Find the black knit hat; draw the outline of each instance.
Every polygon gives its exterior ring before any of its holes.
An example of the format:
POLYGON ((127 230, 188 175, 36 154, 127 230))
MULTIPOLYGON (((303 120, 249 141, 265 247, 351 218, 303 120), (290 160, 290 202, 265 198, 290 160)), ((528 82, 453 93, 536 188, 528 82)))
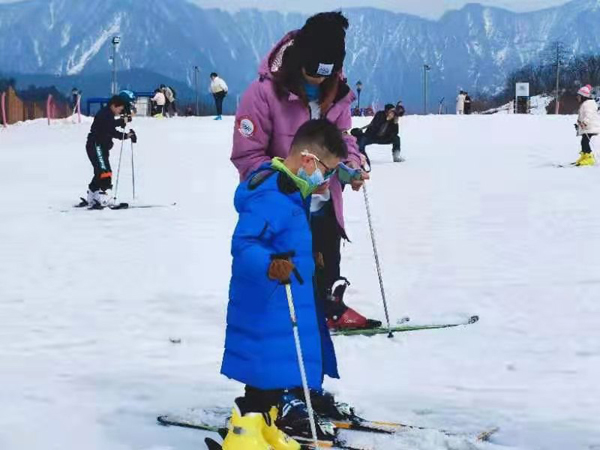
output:
POLYGON ((303 27, 294 38, 294 47, 301 62, 308 75, 318 77, 330 77, 342 69, 345 56, 345 39, 346 31, 349 25, 348 20, 339 12, 329 12, 327 13, 320 13, 309 18, 303 27))

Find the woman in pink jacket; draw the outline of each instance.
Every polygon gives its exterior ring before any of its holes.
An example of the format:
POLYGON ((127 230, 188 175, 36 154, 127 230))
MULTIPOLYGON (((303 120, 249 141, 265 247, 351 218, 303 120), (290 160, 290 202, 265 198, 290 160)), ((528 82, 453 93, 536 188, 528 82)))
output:
MULTIPOLYGON (((300 126, 310 119, 325 118, 339 127, 343 131, 349 154, 347 165, 357 169, 361 167, 361 158, 355 138, 346 132, 351 129, 351 105, 355 98, 343 75, 343 63, 345 56, 345 36, 349 21, 339 12, 319 13, 308 19, 302 29, 290 32, 279 42, 261 64, 258 78, 246 91, 237 112, 233 140, 232 160, 243 180, 263 164, 275 157, 285 158, 288 154, 293 137, 300 126)), ((311 206, 311 222, 313 233, 313 246, 318 269, 316 274, 317 280, 318 307, 327 318, 329 328, 358 328, 378 326, 381 322, 369 320, 344 304, 342 297, 348 282, 340 276, 340 244, 342 238, 347 238, 344 228, 342 186, 336 175, 324 188, 313 194, 311 206)), ((361 188, 363 181, 354 181, 351 186, 356 192, 361 188)))

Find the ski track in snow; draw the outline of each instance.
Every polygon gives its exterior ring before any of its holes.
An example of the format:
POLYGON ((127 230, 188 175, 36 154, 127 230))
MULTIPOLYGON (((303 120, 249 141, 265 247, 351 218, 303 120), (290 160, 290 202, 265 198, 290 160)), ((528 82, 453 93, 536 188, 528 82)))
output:
MULTIPOLYGON (((391 441, 388 436, 352 435, 352 439, 384 449, 441 450, 501 449, 540 450, 591 449, 600 447, 600 336, 598 332, 600 281, 600 168, 557 169, 551 164, 572 162, 580 147, 573 134, 574 117, 431 116, 404 118, 401 127, 404 164, 393 164, 389 147, 368 147, 374 165, 369 193, 392 318, 409 315, 414 323, 443 322, 480 314, 480 322, 469 327, 368 338, 335 338, 342 381, 326 381, 326 387, 356 407, 363 416, 469 433, 499 425, 501 431, 486 445, 463 438, 448 438, 436 432, 408 432, 391 441)), ((84 146, 89 124, 31 122, 0 130, 3 199, 0 214, 0 399, 0 450, 189 450, 203 448, 201 432, 156 426, 155 416, 198 408, 230 407, 241 386, 219 375, 230 269, 229 240, 237 219, 231 202, 238 175, 229 161, 233 120, 181 119, 166 120, 136 119, 133 124, 140 139, 136 149, 137 204, 172 205, 167 208, 97 211, 71 209, 92 177, 84 146)), ((346 192, 347 227, 352 241, 343 247, 343 272, 353 283, 347 294, 349 304, 372 317, 383 317, 362 195, 346 192)), ((120 201, 131 201, 130 150, 125 142, 120 201)), ((117 141, 110 160, 116 174, 119 149, 117 141)))

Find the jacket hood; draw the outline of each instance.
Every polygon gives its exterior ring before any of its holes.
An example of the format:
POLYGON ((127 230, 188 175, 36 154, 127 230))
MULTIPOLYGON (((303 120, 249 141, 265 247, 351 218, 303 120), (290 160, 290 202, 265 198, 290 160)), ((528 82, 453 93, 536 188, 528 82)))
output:
POLYGON ((274 72, 276 72, 281 66, 284 52, 291 44, 292 46, 294 37, 298 32, 300 30, 294 30, 289 32, 276 44, 262 61, 259 67, 259 76, 270 78, 274 72))

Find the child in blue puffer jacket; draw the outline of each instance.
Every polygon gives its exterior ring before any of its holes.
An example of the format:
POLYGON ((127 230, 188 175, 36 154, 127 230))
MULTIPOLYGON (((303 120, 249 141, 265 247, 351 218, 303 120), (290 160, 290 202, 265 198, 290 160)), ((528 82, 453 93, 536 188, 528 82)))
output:
POLYGON ((347 157, 346 145, 338 128, 327 120, 310 120, 300 127, 293 141, 289 156, 285 159, 276 158, 262 166, 237 188, 234 205, 240 216, 232 240, 232 275, 230 287, 225 348, 221 373, 246 385, 245 396, 236 399, 228 434, 223 445, 223 450, 297 450, 300 445, 276 427, 277 405, 285 390, 301 388, 302 384, 284 283, 290 280, 308 385, 312 389, 321 391, 324 375, 338 378, 335 354, 322 311, 317 311, 313 281, 315 269, 310 221, 310 204, 312 192, 326 184, 340 162, 347 157))

